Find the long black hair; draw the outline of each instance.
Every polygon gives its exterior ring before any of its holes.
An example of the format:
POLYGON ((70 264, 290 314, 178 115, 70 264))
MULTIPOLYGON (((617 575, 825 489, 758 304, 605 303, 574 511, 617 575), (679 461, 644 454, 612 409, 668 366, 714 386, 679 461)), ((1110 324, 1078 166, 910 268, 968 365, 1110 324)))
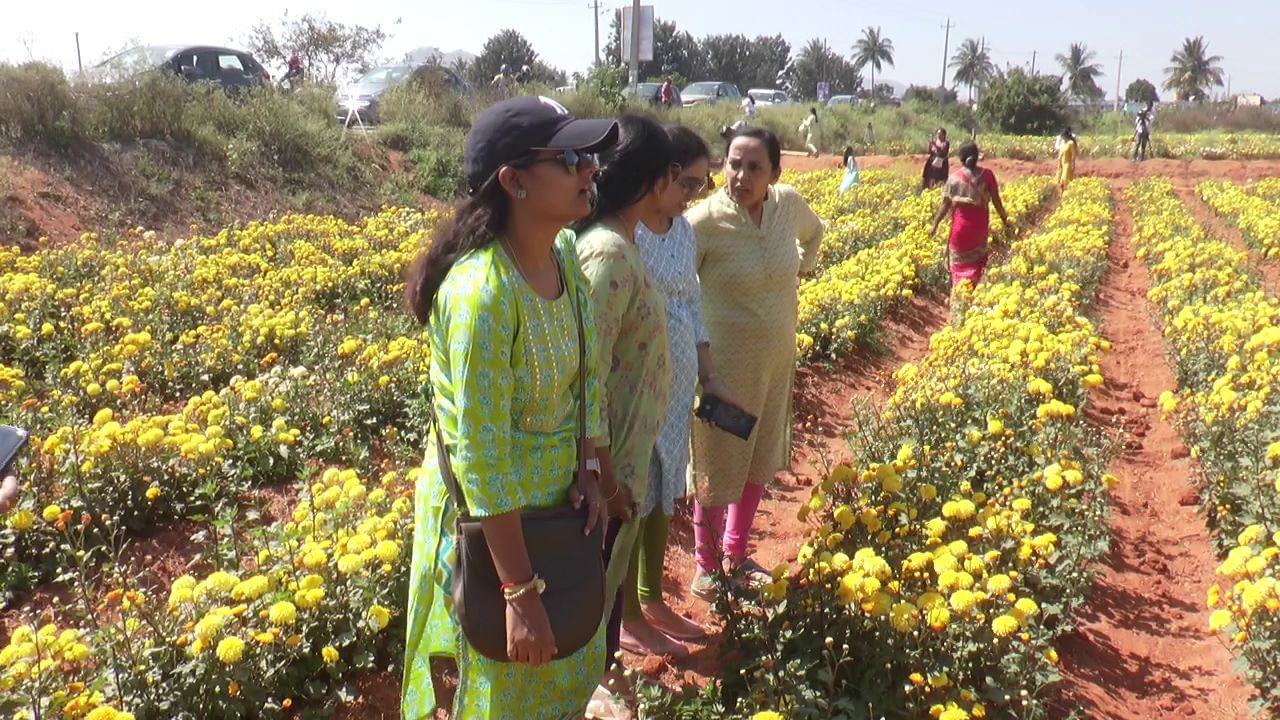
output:
POLYGON ((854 149, 852 145, 847 145, 844 150, 842 163, 844 167, 848 167, 850 159, 854 156, 854 149))
POLYGON ((958 156, 963 165, 971 170, 977 170, 980 151, 976 142, 969 141, 961 145, 958 151, 958 156))
POLYGON ((672 152, 671 161, 684 169, 701 159, 710 160, 711 154, 709 146, 697 132, 683 125, 669 125, 666 129, 671 145, 672 152))
POLYGON ((776 134, 766 128, 752 127, 732 133, 727 137, 725 153, 727 158, 729 148, 734 140, 740 137, 752 138, 760 141, 765 144, 770 163, 774 172, 781 171, 781 144, 776 134))
POLYGON ((508 223, 509 198, 495 175, 473 195, 457 204, 451 219, 442 223, 435 232, 429 249, 416 257, 406 274, 405 301, 413 314, 423 325, 428 322, 436 295, 450 269, 466 253, 484 246, 506 232, 508 223))
POLYGON ((671 141, 662 125, 650 119, 635 115, 624 115, 618 119, 620 133, 618 143, 602 158, 601 169, 597 184, 597 198, 591 213, 574 225, 574 229, 581 231, 593 226, 604 218, 615 214, 640 200, 664 178, 670 178, 673 154, 671 141))

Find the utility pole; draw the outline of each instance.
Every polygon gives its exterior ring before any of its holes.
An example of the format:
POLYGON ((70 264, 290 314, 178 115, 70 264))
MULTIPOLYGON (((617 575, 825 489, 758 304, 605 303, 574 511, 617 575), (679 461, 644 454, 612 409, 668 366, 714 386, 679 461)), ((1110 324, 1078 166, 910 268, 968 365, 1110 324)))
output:
POLYGON ((633 95, 637 92, 639 79, 640 40, 641 36, 640 28, 641 0, 633 0, 631 18, 631 29, 630 86, 633 95))
POLYGON ((1037 51, 1033 50, 1032 58, 1031 63, 1031 75, 1034 76, 1035 74, 1035 69, 1037 57, 1037 51))
POLYGON ((1114 108, 1114 112, 1119 112, 1121 99, 1120 91, 1124 57, 1122 49, 1120 53, 1116 77, 1116 96, 1114 108))
POLYGON ((942 66, 942 75, 941 88, 945 91, 947 84, 947 78, 949 46, 949 34, 950 30, 953 26, 948 16, 946 25, 944 27, 945 31, 944 42, 944 50, 942 66))
POLYGON ((78 31, 74 33, 75 37, 78 72, 83 75, 83 69, 79 33, 78 31))
POLYGON ((600 17, 599 0, 595 0, 590 6, 593 10, 594 28, 594 59, 596 67, 600 65, 599 19, 600 17))

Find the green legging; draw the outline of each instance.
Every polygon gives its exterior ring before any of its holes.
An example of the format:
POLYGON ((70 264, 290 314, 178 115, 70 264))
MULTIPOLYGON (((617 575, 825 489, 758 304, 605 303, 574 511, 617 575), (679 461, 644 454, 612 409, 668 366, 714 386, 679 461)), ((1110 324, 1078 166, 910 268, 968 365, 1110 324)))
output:
POLYGON ((664 561, 670 526, 670 519, 660 507, 655 507, 648 515, 638 520, 641 524, 638 537, 635 543, 624 587, 624 619, 638 619, 642 617, 641 604, 662 601, 662 596, 664 561))

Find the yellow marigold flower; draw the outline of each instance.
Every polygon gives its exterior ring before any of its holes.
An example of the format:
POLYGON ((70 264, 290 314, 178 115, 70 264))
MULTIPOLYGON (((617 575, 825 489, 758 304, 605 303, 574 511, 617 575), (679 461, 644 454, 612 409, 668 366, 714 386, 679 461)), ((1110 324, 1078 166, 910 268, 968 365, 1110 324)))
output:
POLYGON ((841 529, 847 531, 854 525, 857 520, 856 516, 852 509, 847 505, 843 505, 837 508, 833 516, 834 521, 839 525, 841 529))
POLYGON ((938 717, 938 720, 969 720, 969 714, 965 711, 957 707, 953 707, 943 711, 938 717))
POLYGON ((114 415, 113 411, 109 408, 102 408, 96 412, 92 420, 93 427, 100 428, 113 419, 114 415))
POLYGON ((399 558, 400 552, 399 544, 391 540, 382 540, 374 547, 375 556, 381 561, 385 563, 393 563, 399 558))
POLYGON ((359 572, 364 566, 364 562, 360 555, 350 553, 340 557, 338 561, 338 571, 344 574, 353 574, 359 572))
POLYGON ((152 485, 145 491, 145 497, 148 502, 153 502, 162 496, 162 491, 159 487, 152 485))
POLYGON ((1239 545, 1249 545, 1261 542, 1266 536, 1266 530, 1261 524, 1254 524, 1249 526, 1239 534, 1237 539, 1239 545))
POLYGON ((1055 648, 1051 647, 1045 651, 1044 656, 1049 663, 1056 665, 1059 661, 1059 657, 1058 653, 1055 648))
POLYGON ((756 712, 752 717, 751 720, 785 720, 784 716, 777 712, 770 710, 756 712))
POLYGON ((1035 616, 1039 611, 1039 606, 1032 598, 1019 598, 1015 604, 1015 608, 1027 616, 1035 616))
POLYGON ((940 631, 944 629, 950 624, 951 617, 950 611, 943 605, 937 605, 929 609, 927 616, 928 623, 931 629, 935 631, 940 631))
POLYGON ((253 635, 255 641, 262 645, 269 645, 274 643, 276 637, 274 633, 268 632, 260 632, 253 635))
POLYGON ((34 514, 28 510, 24 509, 19 509, 13 513, 9 519, 9 526, 18 532, 24 532, 31 529, 34 524, 34 514))
POLYGON ((996 636, 1001 637, 1007 637, 1011 635, 1019 629, 1020 625, 1017 619, 1010 615, 1006 614, 999 616, 992 621, 992 629, 996 636))
POLYGON ((103 705, 94 709, 84 716, 84 720, 116 720, 120 717, 117 710, 109 706, 103 705))
POLYGON ((336 648, 329 646, 325 646, 322 650, 322 657, 325 663, 331 665, 336 663, 340 656, 336 648))
POLYGON ((1220 632, 1229 626, 1233 622, 1233 617, 1230 611, 1223 609, 1217 609, 1211 614, 1208 627, 1210 632, 1220 632))
POLYGON ((232 636, 228 636, 220 641, 216 648, 216 655, 220 662, 229 665, 237 663, 242 659, 245 646, 244 641, 238 637, 232 636))
POLYGON ((390 621, 390 611, 385 607, 378 605, 374 605, 369 608, 369 616, 373 619, 375 624, 379 630, 385 629, 390 621))
POLYGON ((976 601, 976 596, 972 591, 964 589, 954 591, 950 598, 950 607, 962 616, 971 611, 976 601))
POLYGON ((987 592, 993 595, 1003 595, 1008 592, 1012 587, 1012 581, 1006 574, 997 574, 988 578, 986 585, 987 592))
POLYGON ((62 512, 61 508, 56 504, 52 504, 45 507, 42 512, 42 516, 45 521, 51 523, 55 522, 61 514, 62 512))
POLYGON ((275 603, 269 608, 268 615, 270 621, 276 625, 291 625, 296 621, 297 611, 293 603, 286 601, 280 601, 275 603))
POLYGON ((305 554, 303 558, 303 565, 308 569, 318 569, 325 566, 329 560, 323 549, 315 548, 305 554))

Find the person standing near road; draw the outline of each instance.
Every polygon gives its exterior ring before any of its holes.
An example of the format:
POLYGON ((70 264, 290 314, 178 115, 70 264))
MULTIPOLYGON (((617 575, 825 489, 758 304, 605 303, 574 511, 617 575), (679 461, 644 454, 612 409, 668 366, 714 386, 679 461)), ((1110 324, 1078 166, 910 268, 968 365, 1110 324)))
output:
POLYGON ((1133 156, 1133 161, 1145 161, 1149 150, 1150 136, 1154 120, 1153 102, 1148 101, 1144 109, 1138 113, 1135 119, 1135 142, 1133 156))
POLYGON ((674 103, 675 92, 671 77, 667 76, 661 86, 659 95, 661 105, 667 109, 671 109, 674 103))

